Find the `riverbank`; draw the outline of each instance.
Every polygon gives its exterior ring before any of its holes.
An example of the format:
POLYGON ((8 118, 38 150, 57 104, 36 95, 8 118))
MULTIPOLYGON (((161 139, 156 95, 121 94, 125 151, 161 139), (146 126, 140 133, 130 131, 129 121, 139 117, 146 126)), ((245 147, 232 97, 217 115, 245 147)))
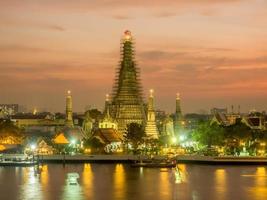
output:
MULTIPOLYGON (((41 163, 99 163, 134 163, 137 161, 142 160, 151 159, 151 156, 141 155, 39 155, 34 158, 41 163)), ((245 157, 227 156, 213 157, 209 156, 189 155, 179 155, 173 158, 180 164, 185 164, 183 163, 214 165, 267 165, 267 157, 245 157)), ((153 157, 153 159, 158 160, 162 160, 167 159, 167 156, 160 156, 158 155, 153 157)))
MULTIPOLYGON (((39 157, 40 162, 49 163, 83 163, 87 162, 98 163, 132 163, 136 161, 150 159, 150 156, 140 155, 44 155, 39 157)), ((222 165, 220 164, 227 165, 238 165, 242 164, 246 165, 250 164, 263 165, 267 165, 267 157, 246 157, 226 156, 216 157, 206 156, 184 155, 179 155, 175 157, 177 163, 186 163, 205 164, 222 165)), ((154 156, 153 159, 160 160, 166 159, 168 156, 154 156)))
POLYGON ((210 156, 204 156, 186 155, 180 155, 176 157, 177 163, 187 163, 198 164, 217 165, 267 165, 267 157, 262 157, 248 156, 244 157, 230 156, 218 156, 214 157, 210 156))
MULTIPOLYGON (((141 155, 40 155, 39 157, 39 161, 45 163, 133 163, 141 159, 143 160, 151 158, 149 156, 141 155)), ((164 159, 167 157, 165 156, 155 156, 155 159, 164 159)))

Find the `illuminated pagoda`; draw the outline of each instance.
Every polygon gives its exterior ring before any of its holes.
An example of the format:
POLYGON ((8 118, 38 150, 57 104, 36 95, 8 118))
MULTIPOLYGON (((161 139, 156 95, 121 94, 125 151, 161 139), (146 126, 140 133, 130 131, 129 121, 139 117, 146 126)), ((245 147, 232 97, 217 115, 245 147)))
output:
POLYGON ((183 127, 183 118, 181 108, 181 104, 180 95, 178 92, 176 95, 176 109, 174 117, 174 130, 175 134, 179 134, 179 133, 183 127))
POLYGON ((68 90, 66 100, 66 112, 65 125, 68 127, 74 127, 73 119, 72 106, 72 99, 71 92, 72 91, 68 90))
POLYGON ((145 128, 145 132, 148 138, 154 139, 158 139, 158 130, 156 124, 155 112, 154 107, 154 92, 151 88, 148 101, 147 112, 147 119, 145 128))
POLYGON ((121 59, 118 66, 116 75, 115 82, 113 89, 112 99, 110 113, 113 118, 118 122, 118 128, 119 132, 123 133, 128 124, 133 123, 144 124, 145 120, 145 116, 144 107, 142 96, 142 91, 140 81, 140 72, 136 65, 134 57, 135 52, 134 49, 134 43, 133 38, 130 31, 126 30, 121 42, 121 59))

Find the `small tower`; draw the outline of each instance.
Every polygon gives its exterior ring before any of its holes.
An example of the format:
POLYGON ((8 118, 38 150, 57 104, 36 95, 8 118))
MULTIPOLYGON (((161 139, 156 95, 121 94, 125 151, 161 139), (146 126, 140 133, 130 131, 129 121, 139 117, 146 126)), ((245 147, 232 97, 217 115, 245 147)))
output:
POLYGON ((176 95, 176 109, 174 119, 174 130, 175 134, 178 134, 181 129, 183 124, 182 125, 183 116, 182 118, 181 105, 180 95, 178 92, 176 95))
POLYGON ((112 118, 110 114, 110 103, 109 94, 106 94, 105 107, 104 111, 104 115, 103 119, 100 120, 99 124, 99 128, 112 128, 116 130, 118 129, 118 125, 117 121, 112 118))
POLYGON ((103 114, 104 112, 105 116, 108 110, 109 110, 110 104, 110 98, 109 94, 106 94, 105 105, 103 114))
POLYGON ((70 127, 74 127, 73 119, 72 106, 72 100, 71 91, 69 90, 67 91, 66 104, 66 119, 65 119, 66 121, 65 122, 66 126, 70 127))
POLYGON ((94 120, 91 118, 89 110, 85 112, 85 117, 82 124, 82 129, 84 133, 86 138, 89 138, 91 135, 92 129, 93 131, 94 120))
POLYGON ((165 136, 174 136, 174 122, 172 116, 171 118, 169 114, 163 121, 162 133, 161 134, 165 136))
POLYGON ((156 124, 155 114, 154 105, 154 92, 151 88, 149 98, 148 98, 147 115, 147 119, 145 129, 146 134, 149 138, 158 139, 158 130, 156 124))
POLYGON ((181 118, 182 113, 181 112, 180 97, 180 93, 177 93, 176 96, 176 115, 179 115, 181 118))

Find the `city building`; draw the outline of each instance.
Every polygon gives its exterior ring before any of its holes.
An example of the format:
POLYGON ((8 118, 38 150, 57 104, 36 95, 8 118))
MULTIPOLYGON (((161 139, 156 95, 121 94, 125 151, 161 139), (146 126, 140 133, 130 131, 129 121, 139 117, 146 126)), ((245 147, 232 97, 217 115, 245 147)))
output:
POLYGON ((145 114, 143 101, 142 96, 142 92, 140 80, 140 73, 139 69, 136 64, 134 56, 135 55, 134 46, 134 40, 132 36, 130 31, 126 30, 121 42, 121 59, 118 67, 114 85, 113 90, 112 99, 110 107, 110 111, 111 117, 115 119, 118 123, 118 129, 120 132, 124 132, 128 124, 132 123, 136 123, 144 125, 146 117, 145 114))
POLYGON ((15 115, 11 116, 11 120, 14 124, 20 128, 24 128, 25 130, 36 127, 36 129, 40 129, 39 128, 48 130, 52 127, 60 126, 64 126, 65 122, 64 118, 55 118, 55 115, 51 113, 45 112, 43 113, 38 113, 34 115, 33 113, 19 113, 15 115))
POLYGON ((211 123, 217 123, 218 125, 227 126, 233 125, 240 121, 249 127, 250 129, 255 130, 265 130, 267 129, 266 116, 265 112, 257 112, 256 110, 252 110, 249 114, 245 114, 235 113, 233 111, 230 113, 215 112, 215 113, 211 120, 211 123))
POLYGON ((151 88, 148 100, 147 111, 147 118, 145 128, 145 132, 148 138, 154 139, 158 139, 159 135, 156 123, 155 113, 154 106, 154 92, 151 88))
POLYGON ((227 108, 215 108, 211 109, 212 119, 211 118, 211 123, 216 123, 220 125, 227 126, 233 125, 234 124, 238 121, 241 120, 242 116, 240 113, 240 106, 238 106, 238 110, 237 114, 234 110, 234 106, 232 104, 231 108, 231 112, 229 113, 227 110, 227 108))

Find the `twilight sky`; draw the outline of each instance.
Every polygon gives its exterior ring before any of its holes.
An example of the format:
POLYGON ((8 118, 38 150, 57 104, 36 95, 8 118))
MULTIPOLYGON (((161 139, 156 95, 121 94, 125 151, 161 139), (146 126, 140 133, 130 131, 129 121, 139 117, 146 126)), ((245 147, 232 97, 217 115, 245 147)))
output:
POLYGON ((243 112, 255 108, 261 111, 267 109, 267 0, 109 0, 0 0, 0 103, 17 103, 25 105, 29 108, 36 107, 40 109, 46 108, 51 111, 64 111, 65 96, 67 89, 71 89, 74 97, 74 111, 83 111, 86 105, 103 109, 105 94, 111 92, 116 67, 119 60, 120 39, 125 29, 131 30, 136 42, 136 59, 141 70, 141 75, 145 98, 149 89, 154 88, 157 108, 170 112, 174 111, 176 91, 181 93, 183 112, 198 112, 203 109, 208 110, 212 107, 228 107, 240 104, 243 112))

